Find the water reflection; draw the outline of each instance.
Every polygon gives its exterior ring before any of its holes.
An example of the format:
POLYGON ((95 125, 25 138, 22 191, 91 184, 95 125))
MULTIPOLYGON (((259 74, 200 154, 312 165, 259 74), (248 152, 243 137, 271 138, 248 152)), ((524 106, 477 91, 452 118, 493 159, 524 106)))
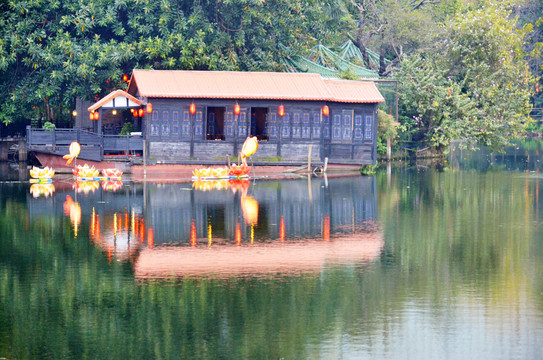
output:
POLYGON ((535 359, 540 355, 543 336, 543 245, 539 175, 505 171, 399 171, 377 174, 375 178, 329 179, 328 187, 323 179, 251 183, 246 192, 259 204, 256 224, 247 224, 242 207, 242 191, 229 189, 198 191, 189 184, 126 183, 115 193, 100 187, 93 192, 77 192, 72 181, 55 181, 54 196, 33 198, 28 182, 0 183, 0 203, 0 357, 17 359, 32 358, 260 359, 363 359, 466 359, 535 359), (215 252, 228 259, 224 275, 209 272, 219 268, 206 265, 215 252), (161 269, 157 263, 171 256, 176 267, 161 269), (180 260, 189 262, 199 258, 204 260, 183 270, 180 260), (245 261, 250 271, 239 267, 245 261))
POLYGON ((54 192, 55 188, 54 184, 50 183, 41 184, 39 183, 35 183, 37 184, 32 184, 30 187, 30 194, 35 198, 37 198, 41 196, 47 197, 51 196, 54 192))
POLYGON ((503 153, 498 153, 486 148, 475 150, 466 150, 456 144, 452 144, 447 160, 452 168, 465 170, 469 169, 482 171, 491 170, 515 170, 539 172, 543 171, 543 140, 539 139, 529 139, 515 144, 504 149, 503 153))
POLYGON ((318 272, 325 266, 353 263, 364 264, 378 257, 384 244, 376 226, 377 214, 376 178, 360 177, 355 180, 347 178, 302 180, 264 181, 253 183, 247 180, 188 183, 184 184, 134 183, 125 186, 115 185, 117 192, 110 192, 110 185, 100 187, 98 182, 82 181, 75 182, 71 190, 66 186, 55 191, 53 201, 45 202, 40 199, 28 198, 31 217, 60 213, 58 207, 62 203, 63 214, 70 218, 74 235, 78 236, 82 229, 89 229, 89 238, 110 257, 133 262, 136 278, 180 277, 201 275, 226 276, 269 274, 288 272, 318 272))

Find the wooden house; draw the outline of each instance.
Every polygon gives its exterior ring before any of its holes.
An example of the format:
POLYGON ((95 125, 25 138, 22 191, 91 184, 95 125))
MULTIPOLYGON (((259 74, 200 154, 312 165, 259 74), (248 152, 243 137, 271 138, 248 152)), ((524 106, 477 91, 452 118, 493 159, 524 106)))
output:
POLYGON ((331 163, 362 164, 375 164, 376 158, 377 104, 385 101, 373 82, 323 79, 319 74, 297 73, 240 72, 183 71, 133 70, 127 93, 146 104, 152 104, 152 112, 144 115, 141 128, 143 136, 147 141, 149 158, 160 163, 177 163, 193 160, 199 161, 224 158, 226 154, 237 155, 247 136, 257 136, 260 147, 254 157, 256 161, 297 162, 306 163, 310 147, 313 162, 322 162, 327 157, 331 163))
POLYGON ((326 157, 330 164, 364 165, 376 163, 377 105, 385 100, 373 82, 326 79, 317 74, 304 73, 146 70, 134 69, 126 91, 116 90, 87 108, 90 115, 78 129, 64 129, 53 133, 31 129, 26 132, 30 151, 47 151, 58 155, 65 154, 70 141, 78 140, 82 147, 80 158, 101 161, 109 156, 136 154, 145 156, 146 164, 224 164, 226 155, 237 156, 247 136, 257 136, 260 148, 252 158, 255 164, 306 164, 309 156, 313 164, 324 164, 326 157), (118 136, 119 132, 125 122, 132 122, 135 130, 129 135, 118 136))

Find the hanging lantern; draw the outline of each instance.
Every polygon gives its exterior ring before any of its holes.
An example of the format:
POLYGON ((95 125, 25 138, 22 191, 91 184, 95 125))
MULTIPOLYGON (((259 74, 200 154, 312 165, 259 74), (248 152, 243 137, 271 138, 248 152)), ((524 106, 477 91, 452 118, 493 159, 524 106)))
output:
POLYGON ((90 120, 94 120, 94 112, 90 112, 89 116, 90 120))
POLYGON ((192 103, 189 108, 189 111, 191 115, 194 115, 196 111, 196 105, 193 103, 192 103))
POLYGON ((96 112, 94 114, 94 120, 99 120, 99 114, 100 113, 96 112))
POLYGON ((238 103, 236 103, 234 107, 234 113, 235 115, 239 115, 240 113, 240 107, 238 103))
POLYGON ((129 75, 125 74, 123 76, 123 81, 128 82, 128 76, 129 75))
POLYGON ((325 116, 329 116, 329 107, 326 105, 324 105, 322 109, 322 114, 325 116))
POLYGON ((284 116, 285 112, 283 104, 282 106, 281 104, 278 108, 278 112, 279 116, 282 116, 280 117, 284 116))
POLYGON ((152 103, 149 103, 146 105, 146 109, 147 113, 152 113, 153 107, 152 103))
POLYGON ((144 113, 144 109, 142 108, 141 107, 138 111, 138 115, 139 117, 143 117, 144 113))

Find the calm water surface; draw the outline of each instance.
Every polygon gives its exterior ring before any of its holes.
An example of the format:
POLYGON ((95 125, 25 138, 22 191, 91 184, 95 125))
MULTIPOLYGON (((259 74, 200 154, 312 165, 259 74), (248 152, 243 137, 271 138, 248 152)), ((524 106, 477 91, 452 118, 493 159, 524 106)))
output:
POLYGON ((25 359, 366 359, 541 359, 543 355, 543 208, 543 182, 535 149, 522 150, 500 157, 453 153, 444 171, 410 168, 382 172, 373 177, 322 178, 228 183, 76 183, 57 174, 52 185, 30 186, 24 169, 2 167, 0 189, 0 358, 25 359))

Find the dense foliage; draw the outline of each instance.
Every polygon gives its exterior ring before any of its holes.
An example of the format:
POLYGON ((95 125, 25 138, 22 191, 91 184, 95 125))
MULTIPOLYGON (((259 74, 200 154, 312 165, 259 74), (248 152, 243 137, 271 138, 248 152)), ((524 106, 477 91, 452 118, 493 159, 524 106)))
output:
POLYGON ((0 22, 0 121, 7 123, 39 118, 53 121, 70 115, 76 96, 89 100, 100 97, 124 85, 122 81, 123 74, 129 74, 133 68, 219 70, 281 70, 278 54, 281 50, 280 43, 295 49, 314 44, 317 38, 333 39, 332 26, 327 26, 330 14, 325 2, 271 1, 234 0, 230 1, 201 1, 95 0, 81 1, 37 0, 15 1, 1 0, 0 7, 3 16, 0 22))
POLYGON ((438 148, 447 146, 452 139, 462 140, 467 145, 479 145, 503 148, 509 140, 520 136, 531 111, 531 102, 535 80, 529 69, 526 48, 526 36, 532 28, 528 25, 519 30, 515 18, 510 17, 511 9, 503 5, 488 5, 477 9, 466 8, 448 22, 436 46, 405 58, 398 73, 403 121, 411 127, 414 140, 421 140, 430 145, 438 148))
POLYGON ((256 70, 283 71, 284 66, 281 60, 285 49, 306 55, 318 41, 333 47, 351 38, 362 51, 365 66, 374 68, 383 76, 397 75, 400 82, 402 123, 411 139, 423 142, 422 146, 445 147, 452 138, 499 148, 511 137, 520 136, 530 106, 543 107, 543 91, 537 92, 535 84, 543 74, 542 45, 543 22, 541 16, 543 5, 539 0, 507 0, 497 4, 476 0, 431 1, 425 0, 217 0, 163 0, 159 1, 139 0, 0 0, 0 123, 28 124, 32 121, 66 124, 77 97, 87 100, 97 99, 116 89, 126 87, 121 77, 135 68, 219 70, 256 70), (379 63, 371 62, 366 47, 379 53, 379 63))

